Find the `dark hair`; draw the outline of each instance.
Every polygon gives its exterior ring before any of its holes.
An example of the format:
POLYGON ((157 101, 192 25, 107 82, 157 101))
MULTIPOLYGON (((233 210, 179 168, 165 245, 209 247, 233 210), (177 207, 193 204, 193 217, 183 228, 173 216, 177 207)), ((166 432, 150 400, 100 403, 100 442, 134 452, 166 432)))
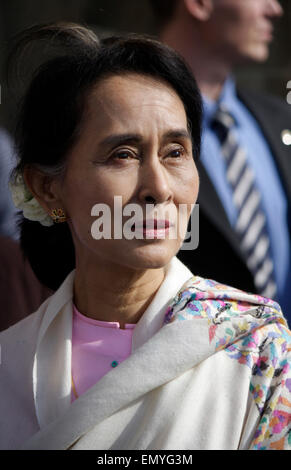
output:
POLYGON ((150 5, 154 15, 158 28, 161 29, 173 18, 176 8, 177 8, 178 0, 153 0, 149 0, 150 5))
MULTIPOLYGON (((49 174, 62 174, 66 161, 66 156, 76 141, 82 128, 82 122, 87 96, 93 85, 105 76, 128 73, 136 73, 151 76, 167 83, 175 90, 184 105, 192 138, 194 158, 198 158, 200 151, 201 121, 201 97, 191 72, 181 57, 170 48, 153 39, 143 36, 131 35, 124 37, 112 37, 99 41, 92 31, 79 25, 63 24, 36 26, 25 32, 16 48, 17 54, 33 41, 45 38, 45 40, 56 39, 61 46, 68 46, 60 56, 45 61, 36 71, 25 95, 19 117, 16 133, 16 142, 19 161, 16 171, 21 171, 28 166, 34 166, 49 174)), ((44 227, 38 222, 22 219, 21 224, 21 246, 39 280, 48 287, 55 290, 75 266, 74 247, 68 223, 55 224, 50 227, 44 227)))

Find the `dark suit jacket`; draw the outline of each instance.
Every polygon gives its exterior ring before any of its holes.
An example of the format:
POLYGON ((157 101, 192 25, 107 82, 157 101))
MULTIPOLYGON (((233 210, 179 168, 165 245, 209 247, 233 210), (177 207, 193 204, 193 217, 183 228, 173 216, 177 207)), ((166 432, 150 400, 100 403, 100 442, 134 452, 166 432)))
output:
MULTIPOLYGON (((199 227, 200 231, 198 248, 193 251, 180 251, 178 256, 190 269, 193 273, 204 277, 214 279, 220 282, 251 292, 256 292, 252 276, 246 265, 240 248, 238 239, 230 224, 216 191, 202 164, 198 162, 198 169, 200 176, 200 190, 198 200, 200 209, 199 227)), ((252 113, 257 120, 273 154, 289 204, 289 232, 290 230, 291 182, 291 147, 283 144, 281 134, 284 129, 291 130, 291 106, 276 98, 251 92, 239 91, 238 96, 252 113)))

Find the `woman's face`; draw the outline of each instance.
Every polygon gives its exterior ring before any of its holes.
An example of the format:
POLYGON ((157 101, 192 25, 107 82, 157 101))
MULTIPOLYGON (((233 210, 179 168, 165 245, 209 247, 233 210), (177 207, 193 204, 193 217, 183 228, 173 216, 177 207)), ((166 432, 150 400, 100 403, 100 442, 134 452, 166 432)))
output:
POLYGON ((90 92, 81 133, 78 141, 68 157, 66 172, 58 188, 61 202, 67 214, 75 246, 77 261, 86 259, 90 262, 111 263, 135 269, 156 268, 165 266, 178 251, 182 243, 192 205, 196 202, 199 184, 197 170, 193 159, 191 138, 188 130, 186 114, 181 100, 169 86, 152 78, 135 74, 105 78, 90 92), (118 219, 114 211, 117 195, 122 203, 123 210, 130 204, 134 204, 140 211, 137 216, 130 212, 118 219), (138 233, 137 237, 128 240, 127 232, 121 235, 123 227, 117 227, 118 223, 127 223, 133 214, 135 218, 130 232, 138 233), (94 239, 92 235, 99 225, 99 232, 104 232, 108 221, 113 223, 109 238, 94 239), (103 212, 91 216, 92 207, 97 204, 103 204, 108 208, 107 219, 102 218, 103 212), (178 209, 182 203, 187 209, 186 217, 178 221, 178 209))

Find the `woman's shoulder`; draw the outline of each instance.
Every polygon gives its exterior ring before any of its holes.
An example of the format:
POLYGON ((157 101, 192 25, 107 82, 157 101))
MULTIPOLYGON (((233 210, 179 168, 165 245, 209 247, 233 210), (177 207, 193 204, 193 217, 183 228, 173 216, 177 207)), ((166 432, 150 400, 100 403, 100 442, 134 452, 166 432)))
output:
POLYGON ((247 306, 261 305, 281 311, 280 305, 272 299, 266 298, 254 293, 247 292, 232 286, 221 283, 215 280, 201 277, 200 276, 192 275, 184 284, 175 297, 175 301, 181 301, 182 299, 192 301, 208 301, 209 303, 219 301, 239 302, 239 306, 244 302, 246 307, 247 306))
POLYGON ((208 322, 210 330, 213 334, 219 325, 224 325, 227 334, 232 330, 234 336, 250 333, 260 327, 274 326, 282 328, 290 335, 287 323, 280 308, 279 304, 272 300, 255 294, 246 292, 228 285, 223 284, 211 279, 207 279, 196 276, 192 276, 183 286, 176 295, 166 312, 165 323, 182 320, 193 320, 198 317, 205 318, 208 322))

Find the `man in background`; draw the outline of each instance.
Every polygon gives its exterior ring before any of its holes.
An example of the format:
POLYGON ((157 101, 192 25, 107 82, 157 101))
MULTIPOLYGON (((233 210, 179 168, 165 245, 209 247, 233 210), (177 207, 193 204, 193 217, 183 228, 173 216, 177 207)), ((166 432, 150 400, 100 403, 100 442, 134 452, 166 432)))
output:
POLYGON ((8 185, 9 181, 10 173, 15 164, 14 152, 12 140, 7 132, 2 128, 0 128, 0 195, 1 193, 0 202, 0 235, 2 235, 16 239, 18 238, 18 232, 16 220, 16 209, 13 203, 8 185))
POLYGON ((1 305, 0 320, 0 331, 4 330, 21 320, 35 311, 47 297, 54 293, 41 284, 36 277, 33 272, 28 261, 24 257, 19 245, 16 241, 8 237, 4 237, 0 235, 0 301, 1 305))
POLYGON ((273 21, 281 16, 283 12, 278 0, 152 0, 151 4, 160 28, 160 39, 178 51, 184 58, 194 73, 203 96, 204 116, 201 161, 197 164, 200 175, 200 193, 198 202, 200 207, 200 242, 196 251, 181 251, 178 256, 194 273, 275 299, 281 304, 284 313, 291 323, 291 257, 290 234, 291 178, 291 155, 284 136, 291 135, 291 107, 276 98, 237 88, 232 74, 235 67, 251 61, 262 62, 268 58, 269 46, 273 36, 273 21))
POLYGON ((12 200, 8 184, 10 173, 15 164, 14 150, 12 140, 9 135, 4 129, 0 129, 0 191, 1 195, 0 200, 0 303, 1 307, 0 320, 0 331, 1 331, 11 326, 36 310, 40 305, 53 292, 41 285, 35 276, 27 260, 25 260, 18 243, 19 233, 17 226, 17 212, 12 200))

